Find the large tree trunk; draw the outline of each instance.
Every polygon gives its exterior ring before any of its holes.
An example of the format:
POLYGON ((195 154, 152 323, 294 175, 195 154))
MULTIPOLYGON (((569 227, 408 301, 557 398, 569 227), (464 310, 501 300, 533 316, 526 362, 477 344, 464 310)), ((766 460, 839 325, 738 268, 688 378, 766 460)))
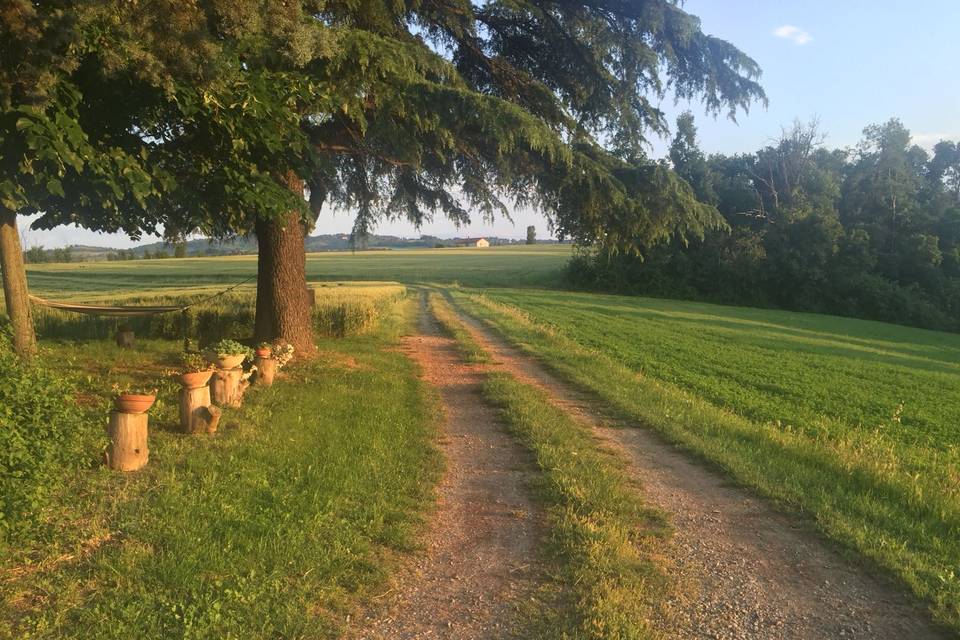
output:
MULTIPOLYGON (((255 331, 257 340, 272 340, 281 338, 293 345, 299 354, 310 355, 315 349, 311 314, 306 291, 304 228, 299 211, 290 211, 282 221, 258 221, 255 230, 258 241, 258 271, 255 331)), ((290 190, 302 195, 304 191, 304 182, 295 176, 289 174, 285 180, 290 190)))
POLYGON ((0 207, 0 269, 2 277, 6 309, 12 325, 14 349, 23 360, 32 359, 36 353, 36 341, 28 294, 28 289, 19 234, 16 222, 16 214, 0 207))

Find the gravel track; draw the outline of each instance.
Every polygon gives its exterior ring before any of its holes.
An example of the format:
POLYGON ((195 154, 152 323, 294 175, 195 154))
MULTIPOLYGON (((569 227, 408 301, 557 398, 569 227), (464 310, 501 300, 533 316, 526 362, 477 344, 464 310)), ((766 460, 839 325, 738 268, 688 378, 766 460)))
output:
POLYGON ((724 476, 671 445, 651 429, 635 425, 608 426, 611 420, 602 416, 591 401, 549 372, 544 366, 512 346, 474 318, 459 314, 477 342, 491 354, 496 367, 510 372, 519 380, 543 389, 554 403, 591 428, 596 437, 626 461, 628 471, 641 483, 646 501, 670 514, 675 531, 664 562, 676 582, 675 594, 663 605, 657 629, 667 638, 770 639, 801 638, 805 639, 866 638, 905 640, 954 637, 934 625, 923 608, 889 580, 875 575, 840 554, 836 547, 795 519, 774 510, 767 502, 732 484, 724 476))
POLYGON ((534 471, 532 461, 499 424, 494 410, 481 396, 482 371, 464 362, 454 341, 443 335, 422 301, 419 335, 403 338, 402 349, 421 366, 424 381, 438 389, 446 412, 440 445, 447 467, 438 489, 438 501, 425 535, 425 550, 400 572, 391 589, 357 623, 348 637, 378 639, 426 638, 469 639, 515 637, 516 608, 536 589, 537 551, 541 546, 542 515, 531 500, 528 489, 534 471))

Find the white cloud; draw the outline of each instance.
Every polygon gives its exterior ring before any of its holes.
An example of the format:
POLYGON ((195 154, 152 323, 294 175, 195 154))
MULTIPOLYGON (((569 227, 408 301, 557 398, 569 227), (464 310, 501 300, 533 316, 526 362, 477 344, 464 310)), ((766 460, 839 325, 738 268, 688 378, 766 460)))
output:
POLYGON ((808 32, 798 27, 789 24, 787 25, 783 25, 773 30, 773 35, 785 39, 792 41, 795 45, 804 45, 810 42, 813 38, 808 32))

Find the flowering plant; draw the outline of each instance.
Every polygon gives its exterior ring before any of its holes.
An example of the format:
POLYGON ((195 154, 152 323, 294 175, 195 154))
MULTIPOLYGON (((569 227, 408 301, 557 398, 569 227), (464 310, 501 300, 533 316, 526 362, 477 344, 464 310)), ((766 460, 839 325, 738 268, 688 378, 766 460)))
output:
POLYGON ((272 344, 272 356, 277 362, 277 367, 280 368, 284 367, 292 358, 294 353, 294 348, 291 344, 279 341, 272 344))

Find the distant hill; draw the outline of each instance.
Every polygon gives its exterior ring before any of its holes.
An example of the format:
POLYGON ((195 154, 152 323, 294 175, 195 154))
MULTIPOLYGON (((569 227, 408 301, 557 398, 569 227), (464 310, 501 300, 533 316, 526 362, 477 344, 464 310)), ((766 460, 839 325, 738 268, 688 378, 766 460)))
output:
MULTIPOLYGON (((161 241, 141 245, 128 249, 82 245, 74 245, 64 248, 52 249, 32 248, 24 252, 28 262, 82 262, 124 259, 137 259, 174 256, 175 245, 161 241)), ((453 247, 464 242, 466 238, 443 238, 427 235, 416 238, 405 238, 389 235, 372 235, 352 246, 349 234, 323 234, 308 237, 304 246, 308 252, 418 248, 453 247)), ((184 243, 187 257, 254 254, 258 251, 255 238, 241 238, 220 241, 203 238, 190 240, 184 243)), ((525 243, 520 239, 486 237, 492 246, 525 243)), ((538 240, 536 244, 553 244, 556 240, 538 240)))

